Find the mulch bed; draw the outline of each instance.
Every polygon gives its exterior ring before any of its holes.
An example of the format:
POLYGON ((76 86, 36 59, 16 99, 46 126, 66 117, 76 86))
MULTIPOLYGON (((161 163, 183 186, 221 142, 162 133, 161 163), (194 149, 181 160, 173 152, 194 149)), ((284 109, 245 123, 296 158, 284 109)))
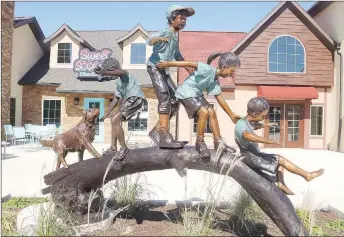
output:
MULTIPOLYGON (((174 205, 168 205, 163 207, 150 208, 149 210, 143 210, 136 214, 135 218, 117 218, 111 229, 97 234, 103 236, 117 236, 121 235, 130 236, 183 236, 183 225, 181 221, 181 209, 174 205)), ((214 224, 214 236, 247 236, 247 234, 237 232, 233 229, 233 225, 230 219, 230 216, 220 211, 216 213, 216 220, 214 224)), ((255 233, 251 233, 252 236, 283 236, 282 232, 277 227, 264 213, 261 218, 261 223, 255 223, 255 233)), ((344 232, 337 229, 336 230, 327 228, 326 224, 332 221, 340 219, 333 213, 327 213, 316 211, 316 225, 322 228, 326 235, 335 236, 344 236, 344 232)))

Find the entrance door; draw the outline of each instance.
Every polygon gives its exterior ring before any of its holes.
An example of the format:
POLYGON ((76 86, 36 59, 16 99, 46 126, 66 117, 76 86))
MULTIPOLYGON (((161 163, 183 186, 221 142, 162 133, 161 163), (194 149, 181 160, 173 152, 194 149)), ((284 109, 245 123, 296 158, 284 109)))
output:
POLYGON ((283 133, 284 127, 284 104, 276 104, 270 106, 269 111, 266 117, 266 123, 269 124, 276 123, 277 125, 278 126, 274 126, 266 127, 264 130, 265 138, 273 140, 278 141, 280 145, 270 144, 265 144, 264 147, 271 148, 278 148, 283 147, 284 135, 284 131, 283 133))
POLYGON ((286 110, 285 115, 285 133, 286 131, 285 138, 285 143, 284 147, 287 148, 302 148, 303 146, 303 132, 304 134, 303 124, 304 120, 303 119, 304 110, 304 106, 299 104, 300 105, 290 104, 286 104, 285 106, 286 110))
POLYGON ((84 101, 84 109, 95 108, 99 109, 100 114, 99 115, 96 121, 96 125, 95 136, 94 142, 104 142, 104 122, 99 122, 99 119, 104 116, 104 98, 85 98, 84 101))
POLYGON ((273 145, 265 144, 264 147, 271 148, 302 148, 303 146, 304 120, 303 121, 304 109, 304 104, 277 104, 271 103, 267 117, 265 123, 267 124, 276 123, 278 126, 271 126, 264 129, 264 137, 267 139, 271 139, 279 142, 281 145, 273 145))

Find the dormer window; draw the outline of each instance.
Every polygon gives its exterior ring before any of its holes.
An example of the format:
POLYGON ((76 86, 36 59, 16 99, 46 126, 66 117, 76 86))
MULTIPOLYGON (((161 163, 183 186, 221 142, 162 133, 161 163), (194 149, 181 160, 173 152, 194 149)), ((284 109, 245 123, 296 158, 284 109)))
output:
POLYGON ((132 43, 131 46, 131 53, 130 64, 145 64, 146 62, 146 44, 144 43, 132 43))
POLYGON ((62 64, 67 64, 71 63, 72 51, 72 44, 70 43, 58 43, 57 61, 57 63, 62 64))

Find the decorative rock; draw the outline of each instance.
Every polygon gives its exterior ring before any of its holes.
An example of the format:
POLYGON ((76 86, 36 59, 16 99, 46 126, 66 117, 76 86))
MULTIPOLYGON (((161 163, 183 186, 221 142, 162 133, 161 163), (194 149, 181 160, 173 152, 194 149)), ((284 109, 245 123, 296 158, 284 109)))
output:
POLYGON ((42 212, 43 212, 48 215, 53 211, 55 207, 54 204, 53 204, 49 202, 45 202, 47 203, 38 204, 27 207, 23 209, 18 213, 16 226, 19 234, 25 236, 35 236, 35 230, 37 226, 38 222, 38 218, 39 218, 42 212))

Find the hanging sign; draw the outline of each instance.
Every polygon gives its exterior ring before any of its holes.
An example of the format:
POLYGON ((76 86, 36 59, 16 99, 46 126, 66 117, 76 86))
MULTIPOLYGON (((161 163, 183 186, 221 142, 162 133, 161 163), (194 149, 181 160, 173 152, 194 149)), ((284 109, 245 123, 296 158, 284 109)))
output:
POLYGON ((102 63, 105 59, 110 58, 112 54, 112 50, 107 48, 105 48, 101 50, 95 51, 91 51, 87 48, 84 48, 79 51, 79 57, 78 59, 74 61, 73 68, 74 72, 78 72, 78 78, 94 78, 100 76, 94 73, 94 69, 102 63))

